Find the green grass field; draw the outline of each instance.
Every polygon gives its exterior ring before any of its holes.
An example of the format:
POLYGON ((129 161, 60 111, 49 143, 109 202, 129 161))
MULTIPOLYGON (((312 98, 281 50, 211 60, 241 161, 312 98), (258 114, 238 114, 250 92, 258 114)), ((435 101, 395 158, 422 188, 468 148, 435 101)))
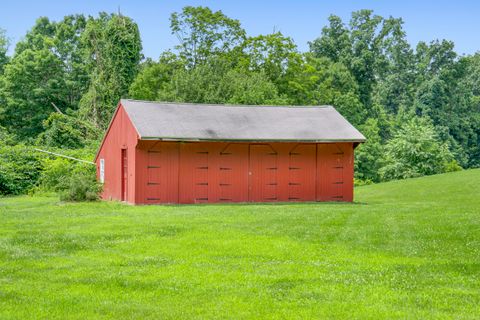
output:
POLYGON ((109 202, 70 204, 60 203, 56 197, 22 197, 0 198, 0 319, 91 319, 95 318, 128 319, 211 319, 249 318, 264 319, 317 318, 362 319, 393 318, 480 319, 480 169, 361 187, 356 189, 356 204, 203 205, 195 206, 131 206, 109 202))

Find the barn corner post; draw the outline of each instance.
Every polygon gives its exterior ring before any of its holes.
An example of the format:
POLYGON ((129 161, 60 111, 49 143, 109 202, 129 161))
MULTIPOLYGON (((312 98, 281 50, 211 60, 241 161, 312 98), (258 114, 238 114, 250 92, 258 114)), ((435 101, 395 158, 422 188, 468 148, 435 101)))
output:
POLYGON ((366 139, 332 107, 289 107, 202 105, 170 103, 157 103, 145 101, 121 100, 98 153, 104 161, 104 176, 105 182, 104 199, 115 199, 137 204, 177 203, 312 201, 353 201, 353 145, 366 139))

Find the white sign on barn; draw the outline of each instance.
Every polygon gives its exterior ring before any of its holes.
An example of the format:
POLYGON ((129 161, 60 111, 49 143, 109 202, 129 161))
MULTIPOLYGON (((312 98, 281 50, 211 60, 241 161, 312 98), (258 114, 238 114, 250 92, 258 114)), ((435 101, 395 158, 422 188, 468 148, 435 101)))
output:
POLYGON ((104 177, 105 163, 104 159, 100 159, 100 178, 99 176, 100 180, 100 183, 104 183, 104 177))

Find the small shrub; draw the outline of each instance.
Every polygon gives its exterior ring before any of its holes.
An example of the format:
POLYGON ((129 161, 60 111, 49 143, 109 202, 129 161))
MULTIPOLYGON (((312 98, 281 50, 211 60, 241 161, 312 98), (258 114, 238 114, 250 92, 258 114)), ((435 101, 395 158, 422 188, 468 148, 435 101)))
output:
MULTIPOLYGON (((49 192, 53 191, 58 193, 62 201, 93 201, 98 199, 101 188, 96 179, 96 167, 85 163, 59 157, 55 157, 47 156, 42 159, 43 167, 36 192, 49 192)), ((87 159, 92 157, 92 152, 88 149, 78 149, 74 150, 64 150, 57 152, 80 159, 87 159)))
POLYGON ((53 191, 57 192, 65 188, 65 181, 71 174, 75 168, 78 164, 70 160, 58 157, 53 159, 48 157, 42 160, 43 165, 43 169, 40 176, 39 181, 39 185, 37 189, 41 191, 53 191))
POLYGON ((364 180, 360 179, 356 179, 355 177, 354 182, 354 186, 360 186, 369 185, 375 183, 371 180, 367 179, 364 180))
POLYGON ((99 199, 99 194, 101 191, 101 186, 96 179, 95 167, 91 166, 87 167, 82 167, 78 166, 64 181, 57 186, 57 190, 59 190, 60 199, 63 201, 72 201, 76 202, 81 201, 94 201, 99 199))
POLYGON ((450 161, 445 163, 444 166, 444 172, 451 172, 460 171, 464 169, 458 164, 458 163, 456 160, 452 160, 450 161))

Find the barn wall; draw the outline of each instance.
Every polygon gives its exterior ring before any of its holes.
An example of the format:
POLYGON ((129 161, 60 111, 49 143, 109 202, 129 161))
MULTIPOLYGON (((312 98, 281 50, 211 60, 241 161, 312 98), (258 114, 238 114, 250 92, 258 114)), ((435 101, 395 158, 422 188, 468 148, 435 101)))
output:
POLYGON ((105 182, 103 186, 103 190, 101 197, 108 200, 122 200, 122 161, 121 159, 122 149, 126 149, 127 157, 127 181, 126 198, 127 202, 133 203, 137 202, 135 195, 135 164, 136 148, 138 137, 136 131, 121 104, 117 109, 110 126, 107 132, 99 152, 96 158, 97 172, 97 178, 99 178, 100 164, 100 159, 104 159, 105 163, 105 182))
POLYGON ((135 203, 204 203, 227 202, 312 201, 353 201, 353 143, 312 144, 304 143, 260 143, 256 144, 217 142, 176 142, 140 141, 136 149, 136 167, 137 174, 135 196, 135 203))

